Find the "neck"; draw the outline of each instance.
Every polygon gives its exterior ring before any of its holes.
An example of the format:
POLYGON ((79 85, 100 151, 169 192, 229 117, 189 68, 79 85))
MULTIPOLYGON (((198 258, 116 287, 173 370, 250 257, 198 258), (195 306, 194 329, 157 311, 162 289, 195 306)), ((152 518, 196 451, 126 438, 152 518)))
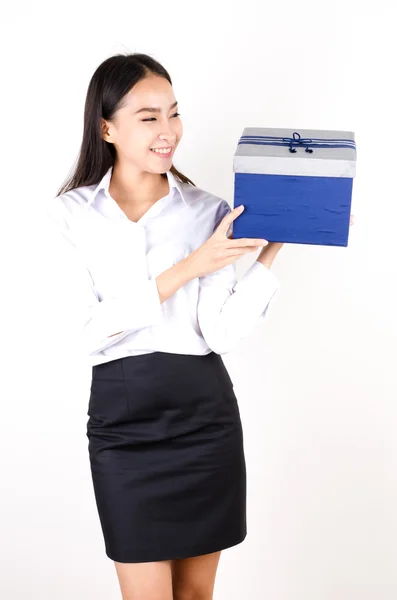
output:
POLYGON ((169 193, 169 186, 168 179, 159 174, 142 171, 135 167, 130 165, 122 165, 115 163, 109 185, 109 193, 119 204, 133 206, 137 207, 152 204, 169 193))

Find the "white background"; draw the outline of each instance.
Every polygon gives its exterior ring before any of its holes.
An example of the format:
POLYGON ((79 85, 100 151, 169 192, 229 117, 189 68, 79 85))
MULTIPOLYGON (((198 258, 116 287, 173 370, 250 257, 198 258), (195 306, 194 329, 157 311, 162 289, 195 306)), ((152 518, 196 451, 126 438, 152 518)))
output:
MULTIPOLYGON (((236 350, 223 357, 234 382, 243 422, 248 476, 248 536, 243 544, 222 552, 215 588, 215 600, 393 600, 397 594, 397 502, 396 261, 395 238, 397 210, 395 175, 397 162, 394 23, 391 2, 299 1, 190 2, 153 0, 147 2, 21 2, 3 10, 1 51, 1 210, 2 289, 1 492, 0 596, 6 600, 33 598, 43 600, 108 600, 121 598, 114 566, 105 554, 92 488, 85 432, 91 369, 76 362, 69 350, 67 301, 51 286, 51 251, 40 234, 42 204, 57 193, 77 157, 82 135, 83 109, 88 82, 98 65, 114 52, 146 52, 161 62, 171 74, 185 132, 174 162, 197 185, 233 203, 232 157, 244 126, 353 130, 357 145, 357 175, 353 184, 353 212, 356 218, 347 248, 284 245, 272 268, 283 284, 268 318, 236 350)), ((238 273, 242 274, 255 258, 253 254, 238 261, 238 273)))

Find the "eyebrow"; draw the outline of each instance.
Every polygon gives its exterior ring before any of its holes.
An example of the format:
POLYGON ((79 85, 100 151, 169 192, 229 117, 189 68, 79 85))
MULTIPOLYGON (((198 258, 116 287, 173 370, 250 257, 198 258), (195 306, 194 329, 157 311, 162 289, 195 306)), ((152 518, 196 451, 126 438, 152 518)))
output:
MULTIPOLYGON (((160 108, 148 107, 144 107, 146 108, 142 108, 135 112, 134 114, 138 114, 138 113, 146 111, 149 112, 161 112, 161 110, 160 108)), ((171 109, 177 106, 178 102, 177 100, 176 102, 171 105, 170 108, 171 109)))

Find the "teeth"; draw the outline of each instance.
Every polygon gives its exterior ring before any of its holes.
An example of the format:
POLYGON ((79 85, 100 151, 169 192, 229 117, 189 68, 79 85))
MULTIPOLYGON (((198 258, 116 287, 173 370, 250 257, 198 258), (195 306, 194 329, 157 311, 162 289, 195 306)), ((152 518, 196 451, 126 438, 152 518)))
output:
POLYGON ((171 148, 167 149, 151 149, 153 152, 161 154, 169 154, 171 152, 171 148))

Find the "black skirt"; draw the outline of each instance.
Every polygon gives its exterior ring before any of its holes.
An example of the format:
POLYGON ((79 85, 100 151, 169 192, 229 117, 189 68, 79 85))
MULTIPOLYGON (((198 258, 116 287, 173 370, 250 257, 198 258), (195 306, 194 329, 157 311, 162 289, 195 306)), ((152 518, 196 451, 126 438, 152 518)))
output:
POLYGON ((204 356, 156 352, 117 359, 93 367, 87 426, 89 456, 95 497, 107 557, 119 562, 145 562, 189 557, 218 551, 239 544, 246 536, 246 470, 240 414, 231 379, 220 355, 213 352, 204 356))

